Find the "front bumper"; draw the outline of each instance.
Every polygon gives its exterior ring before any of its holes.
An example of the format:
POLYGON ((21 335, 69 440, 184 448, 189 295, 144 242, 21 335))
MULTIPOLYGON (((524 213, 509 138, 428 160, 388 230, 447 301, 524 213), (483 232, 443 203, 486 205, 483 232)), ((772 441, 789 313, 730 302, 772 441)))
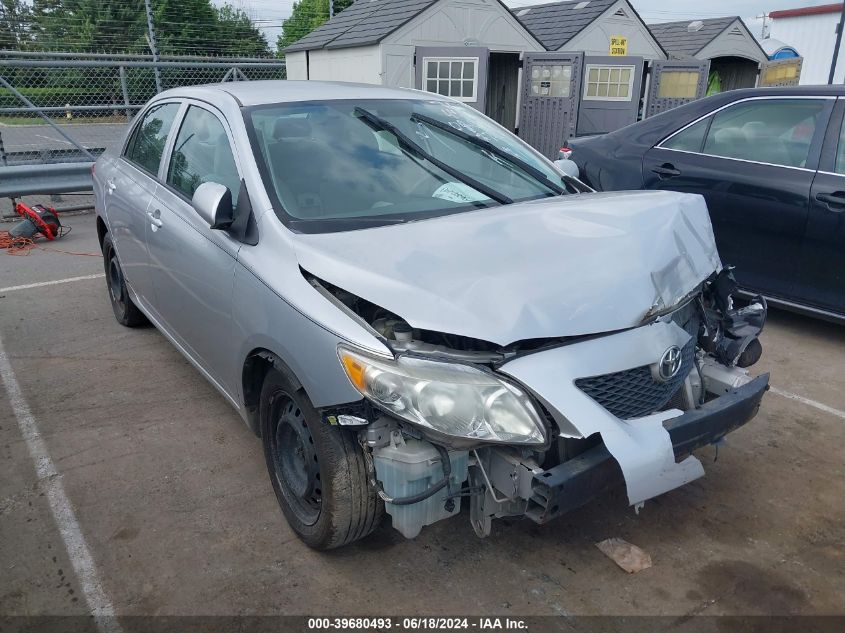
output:
MULTIPOLYGON (((543 524, 586 503, 594 497, 624 482, 621 469, 604 445, 594 448, 549 470, 533 475, 532 494, 526 516, 539 524, 543 524)), ((744 385, 701 406, 665 422, 664 427, 670 435, 676 460, 686 457, 696 449, 718 441, 730 432, 750 421, 757 413, 763 395, 768 388, 769 374, 764 374, 744 385)))

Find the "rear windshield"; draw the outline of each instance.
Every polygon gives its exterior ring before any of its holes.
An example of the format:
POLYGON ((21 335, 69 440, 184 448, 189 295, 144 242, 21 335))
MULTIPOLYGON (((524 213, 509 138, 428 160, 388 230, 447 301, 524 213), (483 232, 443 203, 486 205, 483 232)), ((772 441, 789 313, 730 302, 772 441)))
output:
POLYGON ((266 186, 282 220, 294 229, 309 232, 344 230, 401 222, 552 196, 571 190, 551 163, 523 142, 471 108, 458 103, 420 99, 301 102, 258 106, 246 109, 245 117, 253 149, 266 186))

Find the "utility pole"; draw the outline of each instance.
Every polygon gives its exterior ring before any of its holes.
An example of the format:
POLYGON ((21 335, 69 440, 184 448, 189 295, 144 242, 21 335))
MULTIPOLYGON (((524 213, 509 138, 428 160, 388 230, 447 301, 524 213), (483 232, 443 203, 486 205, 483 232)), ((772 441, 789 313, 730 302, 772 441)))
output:
POLYGON ((768 22, 769 17, 767 13, 765 13, 755 16, 758 19, 762 20, 761 39, 766 39, 769 37, 768 22))
POLYGON ((162 92, 161 74, 159 64, 159 57, 152 12, 150 0, 145 0, 145 8, 148 28, 147 41, 152 53, 154 65, 154 74, 157 93, 162 92))
POLYGON ((835 72, 839 54, 843 32, 843 26, 845 26, 845 3, 843 3, 843 7, 841 13, 839 22, 836 31, 836 38, 835 45, 831 62, 828 84, 833 84, 835 72))

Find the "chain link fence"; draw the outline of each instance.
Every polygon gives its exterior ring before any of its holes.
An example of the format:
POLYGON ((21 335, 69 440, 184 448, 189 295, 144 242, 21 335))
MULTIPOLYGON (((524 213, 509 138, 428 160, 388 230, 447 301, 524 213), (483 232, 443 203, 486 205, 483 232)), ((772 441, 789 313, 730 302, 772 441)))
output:
MULTIPOLYGON (((174 87, 231 81, 282 79, 286 78, 284 61, 279 59, 184 56, 162 56, 155 62, 152 56, 138 55, 115 56, 102 54, 42 53, 15 51, 0 51, 0 166, 31 165, 89 161, 122 140, 129 122, 146 101, 162 90, 174 87)), ((80 207, 91 204, 90 193, 27 197, 28 202, 43 203, 59 208, 63 206, 80 207)), ((14 215, 14 200, 5 199, 0 202, 0 215, 7 217, 14 215)))

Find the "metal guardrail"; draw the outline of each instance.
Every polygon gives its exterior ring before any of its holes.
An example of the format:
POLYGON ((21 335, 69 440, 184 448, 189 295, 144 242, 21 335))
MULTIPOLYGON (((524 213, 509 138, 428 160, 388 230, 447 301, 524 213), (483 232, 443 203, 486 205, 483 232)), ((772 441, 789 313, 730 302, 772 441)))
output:
POLYGON ((0 197, 18 197, 27 195, 64 193, 86 191, 91 191, 93 186, 91 171, 93 163, 89 162, 34 165, 24 165, 0 167, 0 197))

